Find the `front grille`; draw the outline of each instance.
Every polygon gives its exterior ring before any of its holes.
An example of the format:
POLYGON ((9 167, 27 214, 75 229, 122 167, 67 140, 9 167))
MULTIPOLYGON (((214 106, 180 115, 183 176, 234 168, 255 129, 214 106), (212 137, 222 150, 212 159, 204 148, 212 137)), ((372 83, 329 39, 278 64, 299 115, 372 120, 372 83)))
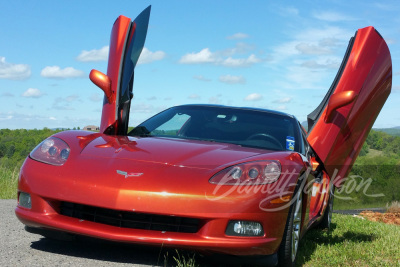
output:
POLYGON ((125 228, 149 230, 174 232, 189 233, 196 233, 199 228, 199 221, 198 219, 182 217, 158 215, 132 212, 115 210, 66 202, 61 202, 60 209, 60 213, 65 216, 71 217, 103 224, 125 228))

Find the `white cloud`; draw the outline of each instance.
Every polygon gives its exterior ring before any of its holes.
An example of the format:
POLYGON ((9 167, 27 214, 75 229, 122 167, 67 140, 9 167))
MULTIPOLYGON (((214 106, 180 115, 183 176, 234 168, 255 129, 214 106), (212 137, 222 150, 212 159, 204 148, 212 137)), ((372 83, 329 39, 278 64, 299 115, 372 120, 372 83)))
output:
POLYGON ((303 89, 321 89, 328 90, 325 86, 321 88, 321 83, 326 83, 327 78, 329 78, 328 85, 333 79, 332 74, 323 69, 315 69, 307 68, 300 66, 294 65, 288 67, 284 72, 285 78, 282 84, 280 84, 280 88, 285 89, 294 89, 298 90, 303 89))
POLYGON ((152 96, 146 99, 149 101, 157 100, 157 97, 156 96, 152 96))
POLYGON ((41 70, 41 76, 48 78, 62 79, 67 78, 76 78, 84 76, 86 74, 82 71, 76 69, 72 67, 67 67, 63 69, 62 69, 58 66, 48 66, 41 70))
POLYGON ((246 79, 242 76, 227 75, 223 75, 219 77, 219 81, 224 83, 231 84, 244 84, 246 83, 246 79))
POLYGON ((103 61, 107 61, 109 52, 109 46, 104 46, 103 48, 97 49, 89 50, 91 51, 84 50, 80 53, 76 59, 79 61, 84 62, 92 62, 103 61))
POLYGON ((330 54, 333 52, 325 47, 321 47, 320 45, 316 45, 308 43, 300 43, 295 46, 295 47, 300 53, 310 55, 315 55, 330 54))
POLYGON ((156 61, 162 60, 166 55, 166 53, 162 51, 157 51, 153 52, 148 49, 145 47, 144 47, 139 58, 138 63, 139 64, 143 64, 150 63, 156 61))
POLYGON ((400 86, 395 86, 397 85, 393 86, 392 85, 392 89, 394 93, 399 92, 400 92, 400 86))
POLYGON ((201 75, 197 75, 193 76, 193 78, 200 81, 204 81, 208 82, 212 80, 210 79, 209 79, 201 75))
POLYGON ((324 38, 319 41, 319 46, 324 47, 336 47, 338 46, 340 41, 339 40, 335 38, 331 38, 327 37, 328 38, 324 38))
POLYGON ((31 74, 30 66, 26 64, 15 64, 6 62, 6 58, 4 57, 0 57, 0 79, 21 80, 23 80, 29 78, 31 74))
POLYGON ((9 120, 21 122, 22 121, 27 121, 44 120, 48 119, 48 117, 36 115, 28 114, 23 114, 17 113, 13 111, 9 111, 11 112, 0 112, 0 121, 5 121, 9 120))
POLYGON ((132 105, 131 109, 133 113, 155 113, 156 109, 152 105, 144 103, 137 103, 133 105, 132 105))
POLYGON ((257 63, 261 62, 261 59, 257 58, 254 54, 252 54, 247 58, 241 58, 239 59, 230 57, 224 60, 220 63, 218 64, 228 67, 247 67, 257 63))
POLYGON ((280 111, 284 110, 288 110, 287 109, 286 105, 281 105, 277 107, 276 106, 276 110, 282 110, 280 111))
POLYGON ((224 57, 228 57, 232 56, 236 54, 245 54, 250 52, 251 51, 255 50, 255 45, 252 45, 247 43, 241 42, 237 42, 239 43, 236 43, 235 47, 225 49, 214 53, 217 57, 223 58, 224 57))
POLYGON ((345 21, 355 20, 354 18, 338 13, 330 11, 315 11, 317 12, 313 12, 313 17, 314 17, 320 20, 332 22, 345 21))
POLYGON ((258 101, 264 98, 263 97, 261 94, 257 93, 253 93, 248 95, 243 99, 246 101, 258 101))
POLYGON ((388 45, 395 44, 397 43, 396 39, 390 38, 385 38, 385 40, 388 45))
POLYGON ((91 95, 89 99, 94 102, 99 102, 103 100, 103 98, 100 94, 96 93, 95 93, 91 94, 91 95))
MULTIPOLYGON (((78 61, 86 62, 107 61, 109 53, 109 46, 105 46, 100 49, 94 49, 89 51, 83 50, 79 56, 77 58, 78 61)), ((162 51, 157 51, 153 52, 148 49, 144 47, 139 58, 138 63, 139 64, 143 64, 150 63, 154 61, 162 60, 166 55, 166 53, 162 51)))
POLYGON ((33 88, 28 88, 22 95, 23 97, 32 98, 38 98, 42 96, 43 94, 39 89, 33 88))
POLYGON ((276 84, 281 88, 290 89, 322 89, 321 84, 326 83, 326 80, 333 80, 335 70, 339 67, 349 39, 355 33, 343 28, 337 27, 315 26, 318 28, 309 28, 296 32, 291 35, 292 39, 287 42, 282 43, 274 48, 273 60, 270 66, 275 69, 279 68, 281 79, 276 84))
POLYGON ((182 57, 179 62, 183 64, 195 64, 210 63, 215 62, 216 59, 214 57, 209 48, 205 48, 200 51, 201 52, 195 53, 196 52, 185 54, 187 55, 182 56, 182 57))
POLYGON ((290 103, 292 99, 292 97, 283 97, 283 98, 273 101, 273 103, 283 103, 281 104, 286 103, 290 103))
POLYGON ((74 116, 72 117, 62 117, 45 115, 41 115, 29 113, 17 113, 12 111, 10 112, 4 112, 4 113, 0 111, 0 128, 19 129, 22 127, 25 129, 31 129, 35 128, 40 129, 45 127, 52 128, 72 128, 78 126, 82 127, 85 125, 94 124, 95 126, 98 122, 98 116, 90 117, 85 116, 81 117, 74 116))
POLYGON ((57 97, 54 101, 52 108, 58 110, 75 110, 75 108, 71 103, 79 100, 79 96, 77 95, 69 95, 71 96, 61 97, 57 97))
POLYGON ((1 94, 1 97, 14 97, 14 94, 7 92, 5 92, 1 94))
POLYGON ((253 54, 250 55, 246 58, 235 58, 230 56, 237 53, 241 53, 244 49, 248 49, 243 46, 218 52, 211 52, 208 47, 203 49, 197 53, 190 53, 185 55, 180 59, 179 63, 184 64, 207 64, 205 63, 229 67, 248 67, 254 64, 258 63, 262 61, 262 59, 258 58, 253 54), (228 57, 226 58, 227 55, 231 55, 228 57))
POLYGON ((201 97, 199 95, 195 94, 192 94, 188 96, 188 99, 200 99, 201 97))
POLYGON ((220 100, 219 96, 213 96, 209 98, 209 103, 212 104, 221 104, 221 98, 220 100))
POLYGON ((377 2, 373 4, 375 5, 374 6, 385 11, 392 11, 394 7, 392 6, 394 5, 387 3, 389 4, 385 4, 377 2))
POLYGON ((67 102, 71 102, 75 101, 79 99, 79 96, 77 95, 71 95, 69 96, 68 96, 64 98, 58 98, 62 101, 67 102))
POLYGON ((311 69, 338 69, 340 65, 340 63, 336 61, 327 60, 325 63, 318 63, 317 61, 313 60, 302 62, 300 66, 311 69))
POLYGON ((281 16, 297 16, 299 14, 299 10, 295 8, 290 6, 291 7, 282 7, 277 10, 278 12, 281 16))
POLYGON ((227 39, 232 40, 237 40, 249 38, 249 35, 244 33, 240 33, 240 32, 227 37, 227 39))
MULTIPOLYGON (((354 33, 338 27, 323 27, 321 28, 312 28, 301 31, 294 34, 293 40, 283 43, 275 47, 273 57, 276 60, 282 60, 294 55, 305 54, 321 55, 322 54, 333 54, 337 51, 326 48, 335 46, 339 48, 346 45, 348 41, 354 34, 354 33), (317 51, 312 51, 312 49, 317 49, 317 51)), ((342 50, 341 53, 345 53, 342 50)))

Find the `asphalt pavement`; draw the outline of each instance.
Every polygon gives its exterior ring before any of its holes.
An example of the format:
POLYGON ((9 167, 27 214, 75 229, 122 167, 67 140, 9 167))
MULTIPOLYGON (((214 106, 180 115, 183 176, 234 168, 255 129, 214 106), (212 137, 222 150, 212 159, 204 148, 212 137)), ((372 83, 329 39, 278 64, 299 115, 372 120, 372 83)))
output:
MULTIPOLYGON (((16 217, 14 211, 16 204, 16 200, 0 200, 0 266, 86 266, 94 266, 98 267, 103 266, 164 266, 164 259, 165 249, 127 244, 123 244, 103 241, 92 239, 82 239, 74 241, 60 241, 44 238, 39 235, 29 233, 24 230, 24 226, 16 217)), ((173 251, 169 251, 169 262, 173 261, 173 251)))

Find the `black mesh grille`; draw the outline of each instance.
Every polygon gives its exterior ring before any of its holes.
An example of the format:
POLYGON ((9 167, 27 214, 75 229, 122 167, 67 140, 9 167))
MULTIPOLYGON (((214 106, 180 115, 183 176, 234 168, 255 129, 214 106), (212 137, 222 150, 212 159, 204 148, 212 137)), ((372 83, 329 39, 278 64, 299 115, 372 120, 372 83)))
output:
POLYGON ((149 230, 174 232, 191 233, 197 233, 199 226, 199 221, 198 219, 182 217, 157 215, 124 211, 113 210, 66 202, 62 202, 60 206, 60 213, 66 216, 108 225, 126 228, 149 230))

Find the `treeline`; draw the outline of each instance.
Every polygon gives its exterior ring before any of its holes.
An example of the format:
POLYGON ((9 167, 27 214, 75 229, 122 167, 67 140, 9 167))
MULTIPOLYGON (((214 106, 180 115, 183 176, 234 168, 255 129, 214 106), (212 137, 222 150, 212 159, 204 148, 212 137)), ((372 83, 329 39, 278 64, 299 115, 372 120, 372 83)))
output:
POLYGON ((340 208, 353 207, 383 207, 388 203, 400 200, 400 137, 391 135, 384 132, 372 130, 369 134, 346 182, 341 190, 336 194, 335 206, 340 208))
POLYGON ((41 130, 34 129, 34 130, 19 129, 15 130, 4 129, 0 129, 0 165, 3 167, 12 169, 16 168, 20 168, 24 160, 35 147, 43 140, 61 130, 53 130, 45 128, 41 130))
POLYGON ((393 128, 384 128, 378 129, 380 128, 373 129, 380 132, 384 132, 394 136, 400 136, 400 127, 395 127, 393 128))
POLYGON ((381 151, 386 155, 389 156, 399 157, 400 155, 400 136, 396 136, 388 134, 388 133, 377 131, 372 130, 369 134, 364 145, 367 145, 369 150, 369 148, 381 151))

